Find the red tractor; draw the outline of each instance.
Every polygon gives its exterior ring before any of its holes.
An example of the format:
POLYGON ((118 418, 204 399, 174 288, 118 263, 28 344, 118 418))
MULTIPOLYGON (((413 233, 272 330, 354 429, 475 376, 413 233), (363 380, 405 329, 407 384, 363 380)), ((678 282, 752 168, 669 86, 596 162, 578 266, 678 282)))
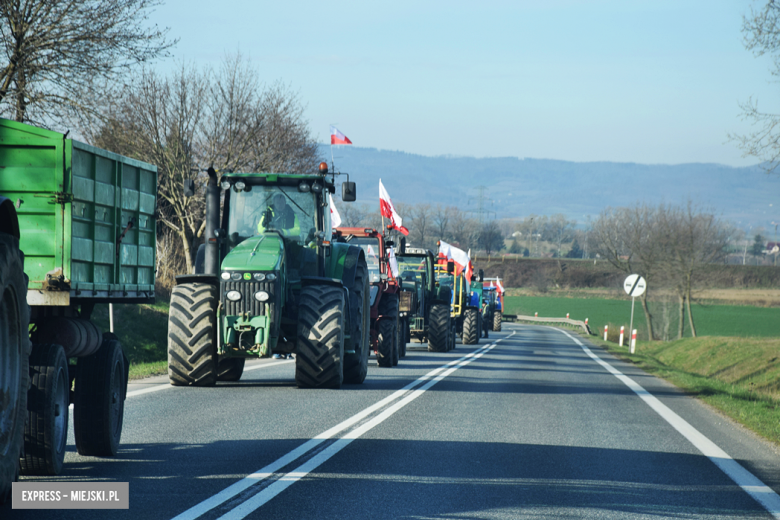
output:
POLYGON ((371 349, 375 351, 379 366, 386 367, 396 366, 400 357, 404 357, 406 352, 406 338, 400 326, 399 315, 400 281, 393 275, 387 250, 394 245, 378 231, 370 228, 341 227, 334 230, 333 240, 359 246, 364 250, 369 272, 371 317, 370 324, 371 349))

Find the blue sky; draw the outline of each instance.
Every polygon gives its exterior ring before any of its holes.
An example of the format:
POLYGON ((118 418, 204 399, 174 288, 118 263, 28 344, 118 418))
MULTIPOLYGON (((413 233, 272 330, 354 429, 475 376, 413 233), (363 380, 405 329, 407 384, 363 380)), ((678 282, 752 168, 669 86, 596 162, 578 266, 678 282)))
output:
MULTIPOLYGON (((740 119, 738 103, 756 97, 762 109, 780 111, 777 83, 771 83, 769 58, 756 58, 742 46, 742 15, 762 3, 745 0, 675 1, 454 1, 335 2, 311 1, 168 0, 151 14, 151 22, 170 28, 170 36, 181 39, 173 52, 176 61, 217 67, 224 54, 240 50, 267 84, 281 79, 301 96, 314 136, 329 142, 329 124, 334 124, 357 145, 426 155, 509 156, 568 160, 661 163, 714 162, 737 166, 755 164, 726 139, 728 133, 746 133, 750 127, 740 119)), ((172 59, 155 66, 163 72, 176 66, 172 59)))

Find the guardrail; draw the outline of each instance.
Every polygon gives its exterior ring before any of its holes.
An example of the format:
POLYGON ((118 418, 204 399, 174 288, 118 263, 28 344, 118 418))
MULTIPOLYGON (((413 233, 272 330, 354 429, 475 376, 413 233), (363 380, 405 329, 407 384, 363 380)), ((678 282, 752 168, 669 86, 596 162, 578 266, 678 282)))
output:
POLYGON ((544 317, 540 317, 520 315, 510 315, 505 314, 501 317, 504 321, 513 322, 543 323, 552 324, 563 324, 582 328, 584 332, 590 335, 594 335, 589 328, 588 324, 581 320, 574 320, 567 318, 544 317))

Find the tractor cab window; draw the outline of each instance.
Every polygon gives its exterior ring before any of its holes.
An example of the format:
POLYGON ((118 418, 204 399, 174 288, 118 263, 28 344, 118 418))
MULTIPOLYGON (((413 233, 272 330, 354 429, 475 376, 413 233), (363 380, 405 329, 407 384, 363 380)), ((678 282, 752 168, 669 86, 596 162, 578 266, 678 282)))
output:
POLYGON ((228 234, 239 238, 231 241, 235 244, 248 237, 258 235, 267 231, 277 231, 288 240, 303 244, 313 236, 317 227, 317 203, 315 194, 308 192, 300 192, 296 186, 262 185, 252 185, 251 189, 232 193, 230 206, 228 234))
POLYGON ((356 237, 348 242, 352 245, 357 245, 361 247, 364 252, 369 272, 369 278, 370 282, 379 282, 380 278, 380 259, 379 242, 377 238, 363 237, 356 237))

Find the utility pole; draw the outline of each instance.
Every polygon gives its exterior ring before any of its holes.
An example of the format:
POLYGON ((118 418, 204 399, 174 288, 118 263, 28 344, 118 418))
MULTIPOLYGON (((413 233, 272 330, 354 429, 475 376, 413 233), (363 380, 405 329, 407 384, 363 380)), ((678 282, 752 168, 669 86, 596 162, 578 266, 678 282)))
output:
POLYGON ((485 192, 488 188, 485 186, 478 186, 473 189, 478 190, 479 194, 477 197, 473 197, 469 199, 468 204, 472 201, 476 201, 477 209, 470 211, 478 214, 478 219, 480 226, 483 224, 483 214, 487 214, 488 218, 490 213, 494 213, 494 218, 496 218, 496 212, 486 209, 487 203, 493 204, 493 200, 485 196, 485 192))

